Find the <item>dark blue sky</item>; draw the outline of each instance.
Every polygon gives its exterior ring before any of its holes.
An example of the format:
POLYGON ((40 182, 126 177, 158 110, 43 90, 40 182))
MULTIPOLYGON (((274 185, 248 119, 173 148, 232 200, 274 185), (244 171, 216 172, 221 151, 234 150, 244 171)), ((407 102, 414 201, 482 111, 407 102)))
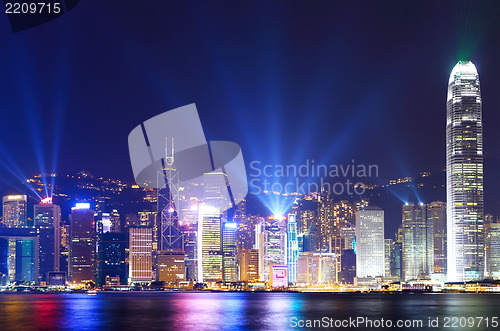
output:
POLYGON ((445 141, 446 91, 449 74, 458 59, 470 58, 478 66, 482 87, 485 139, 485 149, 490 157, 500 157, 500 60, 500 2, 470 1, 334 1, 266 2, 86 1, 58 19, 23 32, 11 33, 6 15, 0 15, 0 159, 0 178, 8 183, 15 178, 12 173, 29 176, 43 169, 67 172, 85 169, 97 175, 133 180, 128 153, 127 136, 135 126, 154 115, 190 103, 196 103, 208 140, 230 140, 240 144, 247 164, 254 160, 270 163, 301 163, 310 158, 325 163, 347 163, 354 159, 359 163, 378 164, 382 179, 413 175, 420 171, 441 169, 445 164, 445 141))

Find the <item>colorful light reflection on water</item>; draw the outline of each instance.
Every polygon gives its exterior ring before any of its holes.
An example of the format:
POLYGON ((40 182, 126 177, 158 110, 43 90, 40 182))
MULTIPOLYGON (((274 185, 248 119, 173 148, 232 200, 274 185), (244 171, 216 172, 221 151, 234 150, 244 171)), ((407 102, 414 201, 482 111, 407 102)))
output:
MULTIPOLYGON (((427 319, 428 317, 461 316, 475 316, 492 317, 499 313, 495 307, 500 297, 496 295, 484 294, 352 294, 317 293, 198 293, 170 293, 134 292, 132 293, 100 293, 96 295, 80 294, 0 294, 0 330, 94 330, 98 329, 143 330, 159 329, 192 330, 225 330, 254 329, 277 330, 290 329, 290 318, 305 319, 319 319, 326 317, 338 319, 362 316, 395 320, 400 319, 427 319)), ((479 330, 482 328, 468 328, 468 330, 479 330)))

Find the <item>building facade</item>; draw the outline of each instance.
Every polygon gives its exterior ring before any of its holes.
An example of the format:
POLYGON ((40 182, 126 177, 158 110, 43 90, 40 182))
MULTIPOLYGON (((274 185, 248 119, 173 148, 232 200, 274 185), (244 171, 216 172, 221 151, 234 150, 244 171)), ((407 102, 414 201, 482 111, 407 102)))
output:
POLYGON ((27 221, 27 195, 9 195, 3 197, 3 212, 1 225, 8 227, 17 227, 28 226, 27 221))
POLYGON ((357 278, 382 277, 385 275, 385 260, 384 237, 384 211, 378 207, 373 206, 369 206, 357 211, 355 215, 356 225, 356 274, 357 278))
POLYGON ((152 270, 152 229, 148 226, 131 226, 129 229, 129 277, 128 282, 131 284, 142 284, 151 282, 153 277, 152 270))
POLYGON ((94 211, 90 209, 89 204, 81 203, 72 208, 70 216, 70 235, 69 274, 69 278, 74 285, 83 284, 95 281, 95 273, 96 251, 94 217, 94 211))
POLYGON ((48 272, 53 271, 59 271, 60 263, 61 231, 60 232, 61 214, 60 206, 53 204, 51 198, 42 200, 42 203, 34 205, 34 224, 40 238, 39 266, 40 268, 39 272, 40 280, 46 281, 48 272))
POLYGON ((425 204, 416 204, 409 202, 402 207, 403 212, 402 217, 403 234, 402 249, 403 258, 402 271, 404 281, 429 278, 431 268, 433 268, 433 263, 432 258, 433 250, 432 229, 428 223, 427 218, 427 209, 425 204))
POLYGON ((473 63, 469 61, 460 61, 455 66, 450 74, 447 97, 446 152, 447 190, 447 281, 456 281, 479 280, 483 278, 484 270, 484 233, 483 160, 482 103, 480 89, 479 75, 473 63))
POLYGON ((489 278, 500 279, 500 223, 491 223, 486 225, 486 238, 485 242, 486 250, 486 276, 489 278))
POLYGON ((427 207, 427 215, 429 223, 432 225, 433 233, 433 268, 432 273, 446 275, 447 271, 447 239, 446 216, 446 203, 438 201, 430 203, 427 207))

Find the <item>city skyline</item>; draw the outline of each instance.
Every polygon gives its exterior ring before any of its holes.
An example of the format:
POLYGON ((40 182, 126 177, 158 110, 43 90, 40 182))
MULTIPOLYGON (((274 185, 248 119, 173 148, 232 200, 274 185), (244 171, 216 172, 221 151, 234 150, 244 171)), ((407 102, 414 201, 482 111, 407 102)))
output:
MULTIPOLYGON (((339 149, 338 139, 326 138, 309 140, 309 138, 302 139, 300 144, 297 144, 294 153, 288 153, 288 149, 283 146, 283 137, 280 136, 283 133, 281 127, 286 126, 290 119, 277 120, 273 129, 271 144, 265 148, 256 148, 261 137, 252 133, 251 126, 246 128, 247 135, 250 134, 256 142, 253 146, 247 144, 243 138, 243 153, 248 167, 249 163, 251 170, 259 170, 259 174, 270 179, 271 189, 273 184, 281 185, 281 187, 287 187, 284 185, 280 175, 267 175, 266 167, 275 167, 279 173, 280 169, 286 168, 287 173, 292 168, 295 177, 304 177, 305 182, 311 184, 312 181, 316 190, 300 193, 297 189, 292 195, 305 197, 315 193, 319 195, 323 188, 314 183, 318 175, 312 175, 313 178, 306 179, 311 176, 296 175, 298 169, 299 174, 304 162, 300 160, 302 156, 306 157, 305 165, 308 167, 311 164, 317 172, 322 166, 324 169, 330 169, 334 165, 335 173, 343 173, 346 178, 346 174, 350 174, 352 166, 352 175, 347 175, 353 177, 359 177, 359 172, 363 181, 366 179, 366 183, 362 182, 355 183, 354 188, 355 189, 360 187, 355 185, 367 185, 370 191, 378 187, 385 188, 386 193, 391 194, 396 202, 398 199, 407 206, 408 202, 414 201, 421 204, 434 201, 446 200, 450 207, 448 209, 448 229, 459 229, 451 231, 447 249, 449 264, 450 279, 462 280, 463 278, 457 278, 455 276, 460 273, 459 269, 465 273, 466 265, 475 265, 468 273, 478 273, 477 278, 483 277, 478 269, 484 268, 483 254, 478 254, 477 251, 482 251, 484 243, 483 232, 484 213, 491 210, 494 216, 499 214, 497 204, 491 204, 497 195, 484 194, 483 178, 487 184, 491 177, 494 181, 496 178, 483 171, 483 157, 488 154, 483 146, 483 136, 485 134, 482 125, 482 104, 481 95, 479 91, 479 81, 476 68, 468 58, 479 56, 476 53, 482 48, 475 46, 464 46, 464 44, 458 46, 458 57, 460 60, 451 71, 447 96, 447 108, 448 108, 447 120, 446 120, 447 134, 446 134, 447 144, 446 164, 447 163, 447 198, 445 199, 437 191, 429 197, 419 193, 420 186, 424 186, 424 184, 417 184, 419 180, 408 177, 416 176, 415 166, 408 165, 415 163, 404 161, 404 153, 399 154, 398 148, 390 148, 389 150, 384 150, 388 142, 383 144, 372 141, 375 136, 371 135, 369 143, 362 144, 357 143, 348 148, 350 154, 336 153, 335 158, 330 155, 335 149, 339 149), (387 151, 390 154, 398 151, 398 157, 401 155, 401 162, 391 162, 391 167, 383 168, 383 162, 368 162, 369 159, 379 160, 382 157, 382 159, 387 159, 387 151), (405 197, 392 190, 393 181, 397 183, 412 183, 408 184, 410 195, 405 197), (380 149, 374 154, 371 152, 358 156, 358 147, 365 148, 372 145, 378 145, 380 149), (472 132, 470 137, 462 132, 467 131, 470 123, 480 124, 472 132), (462 252, 459 247, 469 247, 463 243, 475 242, 470 251, 462 252), (477 187, 476 191, 472 192, 469 197, 464 196, 463 192, 472 186, 477 187), (464 152, 468 148, 471 149, 474 158, 477 158, 469 162, 468 155, 463 155, 464 152), (395 180, 392 174, 403 171, 404 178, 395 180), (460 233, 462 227, 466 233, 465 235, 467 238, 458 238, 457 233, 460 233), (265 171, 261 171, 252 165, 257 162, 265 171), (471 88, 467 82, 470 77, 475 82, 471 88), (490 199, 490 204, 484 203, 483 194, 490 199), (475 168, 471 170, 469 168, 466 169, 464 164, 471 164, 475 168), (474 226, 468 230, 464 227, 464 224, 472 224, 474 226), (459 122, 466 123, 467 128, 461 128, 459 122), (271 157, 265 155, 270 151, 268 148, 271 145, 271 157), (465 100, 465 98, 476 98, 470 102, 465 100), (342 165, 346 163, 348 168, 344 169, 342 165), (468 259, 477 259, 477 261, 471 262, 468 259), (383 182, 390 178, 389 184, 383 182), (375 175, 372 174, 372 168, 375 169, 375 175), (467 236, 476 236, 470 240, 467 236), (355 160, 359 156, 362 161, 355 160), (366 175, 366 169, 369 169, 368 175, 366 175), (475 97, 468 94, 475 93, 475 97), (466 111, 463 116, 460 112, 466 111), (475 141, 470 147, 471 141, 475 141), (389 169, 393 172, 389 173, 387 171, 389 169), (469 176, 472 171, 473 177, 469 176), (459 205, 467 207, 457 207, 459 205), (298 154, 296 152, 304 151, 298 154), (380 176, 379 173, 385 174, 380 176), (366 162, 365 164, 359 162, 366 162)), ((2 172, 5 185, 4 190, 13 190, 15 185, 9 185, 9 182, 12 178, 25 182, 26 187, 31 189, 33 193, 41 200, 47 197, 51 199, 59 177, 56 175, 57 167, 55 166, 59 159, 63 161, 62 164, 65 164, 70 158, 63 157, 59 158, 56 152, 58 141, 63 136, 57 136, 61 134, 60 128, 49 124, 47 137, 44 136, 41 140, 35 138, 40 131, 35 124, 39 118, 37 107, 33 107, 24 114, 29 117, 30 133, 35 145, 33 145, 37 167, 40 172, 49 174, 47 176, 39 176, 37 180, 43 184, 43 188, 40 192, 34 191, 31 183, 36 184, 29 178, 27 182, 23 176, 26 170, 18 166, 16 158, 11 153, 8 145, 3 147, 5 157, 1 164, 5 171, 2 172), (53 139, 52 143, 46 144, 41 142, 51 135, 53 139), (56 149, 52 150, 46 148, 48 146, 56 147, 56 149)), ((172 240, 180 240, 181 238, 177 223, 181 220, 177 219, 181 213, 183 213, 185 208, 179 205, 178 200, 166 203, 169 200, 168 196, 170 193, 165 193, 158 195, 156 208, 159 209, 162 205, 161 228, 156 229, 162 239, 156 244, 162 249, 184 249, 183 246, 175 246, 182 242, 183 245, 183 239, 174 245, 172 240), (165 224, 172 224, 171 228, 165 224), (175 208, 179 210, 174 213, 175 208), (179 233, 175 234, 172 231, 179 233)), ((287 214, 291 209, 294 199, 288 199, 287 203, 279 200, 287 200, 278 196, 256 194, 262 205, 270 210, 262 215, 278 216, 287 214)), ((423 162, 415 162, 416 164, 427 164, 436 175, 442 168, 438 160, 443 158, 433 158, 428 146, 425 149, 427 152, 419 155, 419 153, 411 153, 423 162)), ((315 225, 320 233, 319 238, 319 248, 324 249, 328 244, 328 236, 341 231, 341 229, 333 229, 331 225, 324 229, 319 223, 315 225)), ((433 124, 440 124, 439 117, 433 116, 436 120, 428 121, 429 127, 426 128, 426 134, 421 134, 417 136, 421 139, 422 146, 430 142, 428 136, 437 136, 438 130, 431 130, 433 124)), ((414 278, 415 275, 428 274, 433 267, 425 256, 416 256, 412 258, 417 259, 411 264, 421 264, 416 261, 425 260, 426 267, 419 266, 420 269, 411 271, 410 274, 414 274, 410 278, 414 278)), ((391 233, 394 233, 394 227, 399 223, 398 217, 385 205, 383 209, 386 212, 386 218, 391 221, 386 222, 391 233)), ((417 239, 411 239, 413 242, 410 251, 428 250, 425 247, 427 240, 418 243, 418 240, 423 240, 423 234, 413 234, 417 239)), ((358 127, 356 141, 364 141, 362 137, 364 130, 359 130, 370 118, 369 116, 358 119, 355 122, 358 127)), ((304 138, 304 131, 299 127, 289 132, 290 134, 286 136, 291 139, 291 144, 294 145, 293 139, 301 137, 304 138)), ((412 229, 414 226, 420 227, 418 222, 422 222, 424 228, 427 221, 426 215, 420 216, 420 221, 414 220, 413 217, 406 220, 412 229)), ((106 199, 112 200, 112 198, 103 196, 96 198, 103 201, 95 201, 97 210, 104 211, 103 206, 106 204, 106 199)), ((465 43, 473 31, 464 30, 456 42, 465 43)), ((364 198, 365 195, 355 194, 348 192, 347 197, 352 204, 358 199, 364 198)), ((217 127, 217 116, 208 119, 208 133, 213 127, 217 127)), ((341 202, 346 196, 345 194, 338 194, 334 191, 332 201, 336 199, 341 202)), ((378 205, 377 195, 381 193, 369 193, 366 196, 371 197, 374 205, 378 205)), ((480 13, 483 7, 468 12, 472 19, 476 19, 474 15, 480 13)), ((408 249, 405 249, 405 242, 409 242, 410 239, 403 240, 403 254, 409 260, 408 249)), ((266 125, 264 120, 260 125, 264 130, 259 130, 260 133, 265 135, 267 134, 266 125)), ((32 198, 34 195, 24 189, 13 193, 17 194, 29 194, 32 198)), ((398 136, 404 136, 397 125, 398 129, 391 131, 390 134, 397 134, 398 136)), ((440 81, 437 79, 428 80, 430 86, 435 86, 440 81)), ((114 174, 122 174, 123 167, 120 166, 115 168, 114 174)), ((31 218, 22 217, 17 221, 23 224, 31 218)), ((224 126, 228 133, 234 130, 232 125, 224 126)), ((403 145, 410 144, 411 139, 397 139, 403 141, 403 145)), ((430 176, 430 173, 426 171, 420 173, 422 178, 430 176)), ((373 123, 378 130, 383 122, 376 121, 373 123)), ((390 92, 386 89, 378 91, 382 96, 390 92)), ((196 111, 195 106, 191 105, 182 108, 196 111)), ((329 175, 329 183, 335 180, 336 175, 329 175)), ((269 113, 270 116, 279 115, 279 109, 275 109, 275 113, 269 113)), ((62 120, 62 113, 54 117, 57 121, 62 120)), ((349 129, 349 125, 343 125, 340 131, 349 129)), ((437 66, 437 61, 427 62, 437 66)), ((487 134, 485 140, 485 146, 488 146, 487 134)), ((349 88, 351 84, 346 84, 342 87, 349 88)), ((487 77, 490 70, 484 70, 487 77)), ((424 110, 421 115, 424 117, 427 116, 424 110)), ((404 127, 406 132, 412 126, 404 127)), ((405 225, 405 217, 403 212, 403 225, 405 225)), ((340 141, 347 138, 348 134, 340 139, 340 141)), ((414 238, 403 234, 404 238, 414 238)), ((390 116, 390 118, 395 118, 395 113, 390 116)), ((97 153, 90 158, 98 157, 97 153)), ((321 212, 329 213, 328 209, 321 212)), ((89 197, 82 199, 86 202, 89 197)), ((172 142, 172 153, 173 153, 173 137, 172 142)), ((439 147, 441 144, 432 144, 439 147)), ((255 175, 250 173, 249 176, 252 177, 255 175)), ((307 114, 312 119, 312 114, 307 114)), ((225 112, 229 116, 231 112, 225 112)), ((418 123, 415 119, 412 123, 418 123)), ((25 99, 25 106, 28 99, 25 99)), ((397 202, 391 205, 396 206, 397 202)), ((338 117, 341 113, 336 113, 338 117)), ((82 174, 86 178, 87 174, 82 174)), ((171 178, 167 181, 172 182, 171 178)), ((203 113, 200 114, 203 119, 203 113)), ((126 187, 120 184, 118 186, 126 187)), ((26 204, 26 195, 24 199, 26 204)), ((428 93, 431 95, 435 92, 428 93)), ((140 125, 138 130, 141 131, 140 125)), ((393 143, 393 139, 389 139, 393 143)), ((434 183, 436 189, 436 181, 434 183)), ((174 187, 174 191, 178 189, 174 187)), ((121 188, 118 189, 118 194, 121 188)))
POLYGON ((39 330, 71 329, 274 330, 330 328, 389 329, 482 329, 500 327, 497 303, 500 290, 500 66, 500 0, 289 0, 143 1, 61 0, 6 0, 0 16, 0 325, 6 329, 39 330))

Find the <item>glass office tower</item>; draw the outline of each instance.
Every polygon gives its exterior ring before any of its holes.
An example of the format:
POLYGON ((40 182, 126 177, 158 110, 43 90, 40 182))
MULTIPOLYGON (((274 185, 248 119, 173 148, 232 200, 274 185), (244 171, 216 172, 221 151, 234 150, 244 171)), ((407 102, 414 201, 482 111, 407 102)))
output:
POLYGON ((459 61, 452 70, 449 81, 447 100, 446 151, 447 173, 447 231, 448 235, 447 248, 447 269, 448 281, 464 281, 482 279, 484 274, 483 173, 482 108, 479 77, 476 68, 471 61, 459 61))

